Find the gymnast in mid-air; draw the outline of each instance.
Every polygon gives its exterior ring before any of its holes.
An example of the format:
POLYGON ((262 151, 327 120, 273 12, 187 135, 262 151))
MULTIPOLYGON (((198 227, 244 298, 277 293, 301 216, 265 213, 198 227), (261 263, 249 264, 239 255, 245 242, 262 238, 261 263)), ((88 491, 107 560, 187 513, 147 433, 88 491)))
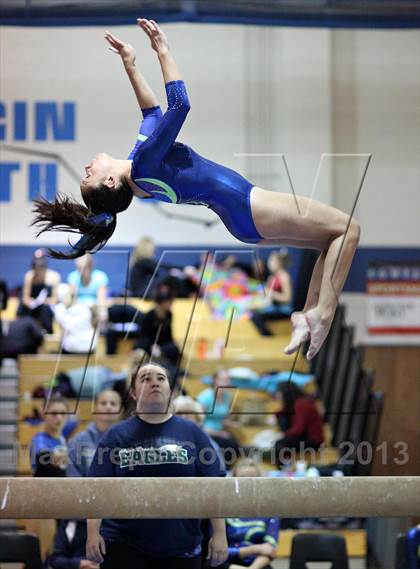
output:
POLYGON ((359 241, 360 229, 356 221, 337 209, 304 197, 262 189, 232 170, 202 157, 189 147, 175 141, 190 109, 186 87, 171 51, 165 34, 153 20, 139 19, 136 24, 147 34, 160 63, 167 95, 167 111, 162 115, 157 98, 136 66, 134 48, 107 31, 105 37, 112 51, 119 54, 138 101, 143 117, 135 146, 126 160, 116 159, 104 153, 99 154, 86 165, 80 188, 85 206, 61 194, 52 203, 40 198, 34 204, 35 217, 33 222, 41 228, 39 233, 49 230, 68 231, 83 235, 68 253, 50 251, 51 255, 60 258, 74 258, 102 248, 115 230, 117 214, 128 208, 134 196, 141 199, 151 198, 170 203, 204 205, 216 213, 233 236, 246 243, 276 246, 280 245, 318 249, 320 254, 313 271, 305 305, 302 311, 293 313, 291 319, 293 331, 289 345, 284 349, 287 355, 297 351, 302 343, 310 341, 307 358, 312 359, 319 350, 328 334, 334 315, 339 297, 359 241))

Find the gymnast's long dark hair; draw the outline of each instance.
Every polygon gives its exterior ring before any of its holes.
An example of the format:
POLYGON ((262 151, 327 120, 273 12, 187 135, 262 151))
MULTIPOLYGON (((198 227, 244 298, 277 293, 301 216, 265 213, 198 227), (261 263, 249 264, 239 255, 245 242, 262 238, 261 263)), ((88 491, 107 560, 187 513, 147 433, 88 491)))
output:
POLYGON ((65 253, 52 249, 48 249, 49 256, 60 259, 72 259, 82 256, 88 252, 95 252, 104 247, 116 228, 117 214, 127 209, 132 201, 133 195, 132 189, 127 181, 122 181, 114 191, 105 185, 87 190, 83 194, 85 206, 66 196, 59 193, 53 203, 41 198, 35 200, 33 210, 35 214, 32 224, 40 227, 37 236, 46 231, 65 231, 83 236, 76 244, 70 244, 71 250, 65 253))

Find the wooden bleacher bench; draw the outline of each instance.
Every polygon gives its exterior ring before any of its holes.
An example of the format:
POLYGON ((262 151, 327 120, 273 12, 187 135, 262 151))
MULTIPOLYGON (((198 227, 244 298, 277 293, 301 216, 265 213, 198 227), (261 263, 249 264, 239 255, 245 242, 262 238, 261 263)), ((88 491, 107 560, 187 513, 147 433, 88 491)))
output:
MULTIPOLYGON (((92 421, 94 417, 94 400, 87 400, 67 399, 68 405, 68 411, 69 415, 75 414, 80 421, 92 421)), ((44 410, 44 399, 32 399, 30 400, 24 400, 19 402, 19 415, 22 417, 27 417, 33 415, 33 410, 36 409, 40 412, 44 410)), ((48 406, 46 410, 48 413, 48 406)))
MULTIPOLYGON (((317 451, 305 452, 297 459, 306 461, 308 465, 317 467, 320 466, 328 466, 336 464, 340 458, 340 454, 339 450, 333 447, 327 442, 323 448, 317 451)), ((260 432, 266 429, 270 429, 277 430, 277 429, 267 425, 249 425, 230 428, 231 431, 241 446, 248 447, 254 447, 254 439, 260 432)), ((271 462, 271 455, 263 459, 268 461, 261 464, 262 471, 275 470, 277 466, 271 462)))
MULTIPOLYGON (((232 356, 225 354, 222 358, 216 359, 202 359, 194 358, 190 360, 184 360, 183 364, 184 368, 193 376, 210 375, 219 369, 225 369, 237 367, 244 367, 249 368, 259 374, 266 373, 274 370, 283 371, 288 371, 292 368, 293 362, 291 358, 287 356, 274 359, 264 355, 258 356, 254 356, 245 353, 241 354, 239 353, 232 356)), ((294 370, 305 374, 307 370, 306 362, 299 358, 294 370)))
MULTIPOLYGON (((233 359, 236 352, 240 352, 267 357, 274 360, 280 359, 286 363, 288 359, 293 363, 293 358, 287 358, 283 360, 283 349, 289 337, 291 328, 288 320, 281 321, 275 323, 276 335, 272 337, 262 337, 251 322, 246 320, 213 319, 209 305, 205 299, 200 298, 195 304, 194 299, 175 299, 173 306, 173 336, 179 343, 183 343, 187 335, 187 346, 194 346, 199 339, 205 338, 211 349, 215 340, 226 338, 229 331, 229 342, 227 348, 228 359, 233 359)), ((58 349, 60 341, 60 331, 57 325, 52 335, 46 335, 44 351, 48 352, 52 349, 58 349)), ((10 298, 7 309, 2 312, 2 319, 6 321, 14 319, 19 300, 15 298, 10 298)), ((126 302, 144 312, 146 312, 153 307, 153 303, 134 298, 128 298, 126 302)), ((119 298, 109 298, 109 304, 123 303, 125 299, 119 298)))
MULTIPOLYGON (((194 298, 182 299, 177 298, 174 302, 172 308, 174 326, 181 328, 183 333, 186 330, 193 311, 191 326, 201 328, 206 333, 202 335, 208 338, 218 337, 217 334, 224 336, 229 323, 228 319, 213 319, 211 309, 206 299, 200 298, 195 302, 194 298), (211 329, 207 329, 208 323, 211 323, 211 329)), ((113 297, 108 299, 108 306, 127 303, 145 314, 154 307, 154 303, 149 301, 133 297, 113 297)), ((232 332, 237 326, 241 336, 260 336, 250 321, 234 319, 232 325, 232 332)), ((9 297, 7 309, 2 311, 2 320, 9 321, 15 319, 19 303, 19 299, 15 297, 9 297)), ((288 320, 284 320, 275 323, 275 329, 277 334, 288 334, 290 327, 288 320)))
POLYGON ((44 337, 43 342, 38 351, 38 353, 46 353, 44 354, 59 353, 61 350, 61 333, 54 333, 52 334, 45 334, 44 337))
MULTIPOLYGON (((87 356, 69 355, 45 354, 37 354, 35 355, 25 355, 19 356, 18 363, 20 376, 50 376, 56 370, 67 370, 75 368, 86 367, 87 356)), ((103 366, 108 368, 115 372, 118 372, 124 369, 128 370, 128 361, 126 357, 117 355, 111 356, 103 356, 97 357, 93 353, 89 359, 89 366, 103 366)))
MULTIPOLYGON (((183 345, 186 337, 183 366, 191 376, 185 379, 185 388, 191 396, 195 397, 208 386, 201 382, 200 376, 212 374, 219 368, 248 367, 259 374, 274 370, 291 370, 295 356, 284 356, 283 349, 290 337, 290 322, 286 320, 269 324, 276 336, 261 337, 249 320, 233 321, 230 330, 229 341, 222 358, 212 358, 201 359, 197 357, 197 344, 202 338, 206 339, 210 353, 216 340, 226 338, 229 328, 229 321, 213 319, 207 302, 201 298, 197 302, 193 316, 190 321, 193 299, 177 299, 173 306, 173 335, 179 345, 183 345)), ((26 396, 20 398, 18 431, 19 449, 17 460, 18 475, 31 476, 29 448, 32 437, 43 427, 30 425, 21 420, 32 413, 33 407, 42 408, 44 401, 28 397, 35 387, 49 382, 55 372, 86 366, 86 357, 61 355, 57 361, 57 355, 49 355, 48 352, 59 352, 61 339, 57 325, 53 335, 47 335, 42 349, 45 353, 34 356, 22 356, 19 360, 19 393, 26 396)), ((247 405, 257 403, 262 412, 259 425, 241 425, 235 433, 241 445, 251 445, 255 435, 271 426, 265 424, 265 415, 276 411, 276 404, 267 393, 243 389, 235 389, 231 413, 239 412, 246 413, 247 405)), ((100 337, 97 352, 90 357, 90 365, 104 366, 116 372, 128 370, 130 361, 128 354, 132 347, 132 340, 119 341, 117 356, 105 356, 104 338, 100 337)), ((346 540, 349 557, 362 558, 367 555, 366 534, 363 530, 337 530, 346 540)), ((279 558, 289 558, 292 539, 300 531, 286 530, 281 532, 277 553, 279 558)), ((92 419, 92 401, 82 400, 78 402, 77 415, 80 421, 77 431, 83 430, 92 419)), ((313 464, 335 464, 339 458, 337 449, 326 448, 313 464)), ((19 301, 11 298, 7 310, 2 313, 3 320, 13 320, 19 301)), ((130 298, 126 301, 145 313, 153 307, 152 303, 130 298)), ((299 355, 295 371, 307 372, 307 361, 299 355)), ((44 545, 52 540, 55 524, 53 520, 43 541, 44 545)), ((313 383, 304 388, 307 393, 315 393, 316 387, 313 383)), ((330 433, 327 424, 325 428, 326 442, 330 442, 330 433)), ((267 463, 262 465, 263 470, 274 469, 273 465, 267 463)), ((76 401, 69 400, 71 410, 76 409, 76 401)), ((119 303, 121 299, 110 299, 110 304, 119 303)))
MULTIPOLYGON (((37 385, 47 385, 58 372, 76 368, 84 368, 88 359, 84 357, 69 355, 39 354, 37 355, 24 355, 19 357, 19 364, 20 382, 19 389, 20 393, 31 392, 37 385)), ((191 385, 191 396, 195 395, 207 387, 198 379, 203 375, 211 375, 218 369, 222 368, 237 367, 239 362, 225 359, 217 361, 192 359, 186 366, 189 376, 185 380, 185 386, 191 385)), ((95 357, 93 354, 89 360, 89 366, 104 366, 115 372, 124 372, 129 373, 130 359, 123 355, 95 357)), ((248 361, 246 366, 257 372, 268 371, 266 367, 273 369, 275 362, 259 360, 248 361)), ((261 397, 263 392, 252 390, 237 390, 243 392, 248 392, 250 398, 261 397)), ((316 387, 311 383, 304 389, 308 393, 312 393, 316 387)))
MULTIPOLYGON (((278 335, 266 338, 259 335, 252 322, 245 320, 234 320, 231 324, 228 319, 213 319, 207 300, 201 298, 195 303, 194 299, 176 299, 173 305, 173 335, 180 346, 185 344, 183 366, 192 376, 212 374, 219 368, 248 367, 258 373, 263 373, 274 370, 285 371, 291 369, 294 363, 294 356, 283 355, 283 349, 287 342, 290 334, 290 324, 287 320, 276 323, 276 331, 278 335), (222 358, 197 359, 197 344, 202 338, 206 339, 210 354, 216 341, 227 337, 229 331, 229 341, 222 358)), ((20 367, 21 375, 49 375, 54 372, 55 366, 42 366, 42 362, 56 362, 55 356, 49 352, 60 352, 61 337, 57 327, 52 335, 46 335, 43 350, 45 357, 40 355, 27 362, 30 369, 26 368, 23 361, 20 367)), ((114 366, 119 366, 117 358, 121 358, 121 366, 129 366, 128 354, 133 344, 132 340, 118 341, 119 352, 112 360, 108 355, 107 361, 102 361, 105 356, 104 338, 100 337, 96 353, 91 356, 90 365, 103 365, 117 371, 114 366)), ((152 308, 153 303, 136 298, 127 298, 126 302, 145 313, 152 308)), ((2 312, 5 320, 13 318, 19 300, 11 297, 7 311, 2 312)), ((296 363, 296 371, 307 372, 307 361, 300 355, 296 363)), ((58 370, 68 370, 66 356, 60 356, 58 370)), ((80 363, 75 364, 69 359, 69 367, 83 367, 87 359, 80 358, 80 363)), ((108 304, 116 304, 125 302, 124 298, 110 298, 108 304)))
POLYGON ((15 319, 19 303, 19 299, 16 297, 9 297, 6 310, 1 310, 1 318, 3 322, 10 321, 15 319))
MULTIPOLYGON (((219 368, 247 367, 258 373, 263 373, 274 370, 291 370, 295 356, 290 357, 283 355, 283 347, 289 339, 290 325, 287 320, 276 323, 276 331, 280 335, 268 338, 260 336, 251 322, 244 320, 233 322, 230 330, 229 343, 221 358, 208 358, 202 359, 197 357, 197 341, 205 337, 210 353, 215 340, 226 337, 229 323, 227 320, 213 320, 207 301, 198 299, 193 317, 190 322, 191 312, 194 300, 190 299, 177 299, 173 306, 174 334, 180 344, 188 331, 183 364, 189 375, 184 381, 184 387, 191 396, 195 397, 207 387, 201 380, 201 375, 211 375, 219 368)), ((19 411, 19 419, 31 414, 33 406, 41 407, 44 402, 31 399, 30 395, 35 387, 42 385, 47 386, 56 372, 86 366, 86 356, 46 354, 32 356, 20 356, 19 361, 19 370, 20 374, 19 391, 22 396, 19 411)), ((231 414, 239 413, 246 414, 247 409, 252 411, 255 425, 242 425, 236 434, 241 444, 250 444, 255 435, 262 430, 270 427, 266 422, 266 416, 276 411, 276 404, 267 393, 244 389, 234 389, 231 414)), ((104 341, 101 337, 96 353, 90 356, 89 365, 104 366, 116 372, 129 371, 130 359, 124 351, 113 356, 104 356, 104 341)), ((78 409, 78 418, 83 421, 92 420, 92 402, 81 400, 78 409)), ((128 299, 129 303, 145 312, 151 308, 153 304, 137 299, 128 299)), ((307 361, 299 356, 295 371, 307 372, 307 361)), ((324 451, 323 460, 327 452, 327 463, 336 462, 337 452, 324 451)), ((48 337, 49 346, 59 346, 59 336, 55 335, 48 337)), ((22 443, 27 441, 30 432, 24 429, 19 431, 22 443)), ((316 387, 312 382, 305 387, 306 393, 315 393, 316 387)), ((124 299, 111 299, 112 304, 124 299)), ((75 408, 75 402, 71 401, 72 408, 75 408)))
MULTIPOLYGON (((30 395, 35 387, 42 385, 47 386, 56 372, 77 367, 84 367, 86 363, 86 357, 70 355, 60 356, 57 364, 57 355, 27 355, 20 357, 19 362, 20 375, 19 390, 21 395, 19 409, 19 416, 20 422, 26 416, 30 416, 34 407, 41 409, 44 403, 41 399, 32 399, 30 395)), ((247 410, 252 412, 254 421, 257 425, 239 427, 235 434, 241 444, 250 446, 255 435, 262 430, 270 428, 266 423, 266 416, 274 413, 278 407, 278 403, 272 400, 271 396, 265 392, 240 388, 232 388, 232 401, 231 412, 235 420, 235 412, 246 416, 247 410)), ((210 372, 214 370, 208 367, 210 362, 203 360, 193 360, 190 372, 194 370, 195 376, 184 378, 183 385, 190 396, 195 397, 207 387, 201 380, 201 376, 206 371, 210 372)), ((89 361, 93 365, 103 365, 115 371, 127 370, 129 360, 123 355, 95 357, 89 361)), ((80 400, 77 407, 78 418, 83 422, 93 420, 92 412, 93 402, 89 400, 80 400)), ((338 455, 335 449, 326 449, 322 454, 318 462, 325 464, 331 464, 337 461, 338 455)), ((19 439, 22 445, 28 443, 36 431, 32 431, 30 439, 24 435, 25 429, 19 431, 19 439)), ((70 410, 76 410, 76 400, 69 400, 70 410)), ((310 393, 315 389, 314 385, 308 384, 305 390, 310 393)))

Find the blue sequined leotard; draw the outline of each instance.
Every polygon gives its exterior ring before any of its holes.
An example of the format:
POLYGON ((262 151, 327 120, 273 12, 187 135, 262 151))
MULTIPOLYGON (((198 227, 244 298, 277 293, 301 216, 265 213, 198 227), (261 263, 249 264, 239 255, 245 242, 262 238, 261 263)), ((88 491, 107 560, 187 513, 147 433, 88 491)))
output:
POLYGON ((267 543, 276 549, 277 547, 280 525, 280 518, 226 518, 226 534, 228 545, 228 562, 234 564, 239 562, 246 567, 251 566, 257 555, 248 555, 244 558, 241 554, 241 549, 257 544, 262 544, 267 543))
POLYGON ((157 200, 172 203, 205 205, 217 213, 227 228, 237 239, 249 243, 257 243, 262 239, 255 226, 251 213, 250 194, 253 184, 234 171, 204 158, 185 145, 175 141, 190 108, 189 102, 184 82, 179 80, 166 83, 168 109, 163 116, 159 106, 142 110, 143 118, 137 142, 129 157, 132 161, 131 177, 138 187, 157 200))

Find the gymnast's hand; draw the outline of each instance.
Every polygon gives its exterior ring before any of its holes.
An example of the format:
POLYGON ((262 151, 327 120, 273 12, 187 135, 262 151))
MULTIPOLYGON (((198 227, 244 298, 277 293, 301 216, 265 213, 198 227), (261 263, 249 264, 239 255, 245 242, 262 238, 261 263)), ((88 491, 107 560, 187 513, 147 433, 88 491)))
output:
POLYGON ((167 38, 165 34, 157 24, 154 20, 150 20, 139 18, 137 21, 138 26, 146 33, 150 40, 152 49, 158 53, 159 55, 163 55, 169 52, 169 44, 167 38))
POLYGON ((136 57, 135 49, 130 44, 126 43, 119 39, 108 31, 105 32, 105 38, 110 45, 109 49, 120 56, 125 67, 129 67, 134 66, 136 57))

